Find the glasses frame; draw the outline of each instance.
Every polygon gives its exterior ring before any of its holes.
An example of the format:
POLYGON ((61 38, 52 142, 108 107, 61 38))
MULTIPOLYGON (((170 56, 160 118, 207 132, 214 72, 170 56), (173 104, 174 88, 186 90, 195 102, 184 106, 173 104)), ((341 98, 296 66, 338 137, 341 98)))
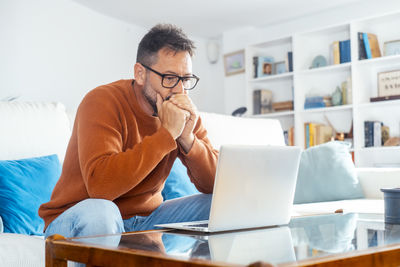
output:
POLYGON ((180 76, 173 74, 163 74, 142 63, 140 63, 143 67, 153 72, 161 77, 161 85, 165 88, 171 89, 175 87, 181 80, 183 85, 183 80, 187 78, 195 78, 196 80, 195 84, 190 88, 184 88, 184 90, 191 90, 195 88, 200 79, 199 77, 193 74, 190 76, 180 76), (167 76, 173 76, 178 78, 177 82, 172 86, 164 86, 164 78, 167 76))

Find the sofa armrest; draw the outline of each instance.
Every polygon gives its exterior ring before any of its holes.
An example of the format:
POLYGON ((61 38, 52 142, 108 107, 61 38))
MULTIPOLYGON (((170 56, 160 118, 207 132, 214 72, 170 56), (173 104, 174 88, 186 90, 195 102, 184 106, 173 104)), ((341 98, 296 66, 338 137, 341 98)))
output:
POLYGON ((400 168, 356 168, 358 176, 365 198, 376 199, 383 199, 383 193, 379 190, 382 188, 389 188, 400 187, 400 168))
POLYGON ((200 112, 200 117, 204 126, 208 133, 208 138, 215 149, 220 149, 220 145, 230 144, 253 145, 271 145, 284 146, 285 144, 283 132, 280 122, 276 119, 267 119, 251 118, 235 117, 226 115, 204 112, 200 112))

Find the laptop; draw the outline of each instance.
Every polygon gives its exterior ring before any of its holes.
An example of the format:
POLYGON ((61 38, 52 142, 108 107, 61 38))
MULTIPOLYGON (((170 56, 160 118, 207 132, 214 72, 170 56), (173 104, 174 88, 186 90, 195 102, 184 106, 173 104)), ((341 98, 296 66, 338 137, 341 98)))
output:
POLYGON ((184 230, 205 232, 209 233, 215 232, 255 228, 288 224, 290 220, 301 153, 301 148, 288 146, 223 145, 220 150, 210 211, 209 220, 177 223, 159 224, 154 226, 160 227, 184 230))

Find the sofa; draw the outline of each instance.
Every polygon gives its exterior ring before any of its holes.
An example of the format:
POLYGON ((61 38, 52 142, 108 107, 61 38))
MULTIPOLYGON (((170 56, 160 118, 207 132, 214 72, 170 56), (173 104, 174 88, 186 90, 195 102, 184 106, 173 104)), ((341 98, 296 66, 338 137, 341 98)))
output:
MULTIPOLYGON (((20 102, 16 101, 8 102, 2 101, 0 105, 0 123, 1 127, 0 150, 0 161, 9 162, 8 161, 56 154, 61 164, 62 163, 71 132, 73 117, 67 113, 64 106, 60 103, 20 102)), ((382 194, 379 189, 383 187, 396 187, 400 178, 400 169, 375 169, 364 168, 355 170, 359 187, 363 194, 362 198, 350 196, 350 199, 338 199, 331 201, 304 203, 293 205, 293 216, 300 216, 312 214, 331 213, 339 210, 343 212, 356 212, 383 213, 383 205, 382 194)), ((215 149, 226 143, 264 145, 285 145, 282 130, 278 120, 268 119, 243 118, 202 112, 200 115, 209 135, 209 138, 215 149)), ((0 266, 45 266, 45 242, 43 236, 36 235, 0 232, 0 266)), ((8 202, 18 202, 11 196, 5 197, 0 195, 1 200, 0 206, 8 202)), ((0 171, 0 180, 7 181, 8 177, 1 177, 0 171)), ((29 203, 16 203, 23 207, 29 203)), ((5 220, 4 215, 0 213, 1 218, 5 220)), ((44 187, 49 185, 44 182, 44 187)), ((29 182, 25 187, 30 187, 29 182)))

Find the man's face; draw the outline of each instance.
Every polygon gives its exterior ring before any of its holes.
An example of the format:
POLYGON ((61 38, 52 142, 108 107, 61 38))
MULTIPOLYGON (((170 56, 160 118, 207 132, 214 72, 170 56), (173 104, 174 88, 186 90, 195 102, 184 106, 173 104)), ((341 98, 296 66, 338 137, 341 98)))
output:
MULTIPOLYGON (((188 52, 180 52, 176 53, 168 48, 162 48, 158 53, 158 61, 150 67, 160 73, 165 74, 174 74, 180 76, 190 76, 192 73, 192 63, 191 58, 188 52)), ((173 88, 165 88, 161 85, 162 77, 151 71, 147 70, 146 74, 146 78, 143 87, 143 92, 145 97, 154 110, 154 113, 157 113, 156 101, 157 99, 157 93, 160 94, 164 101, 170 97, 174 94, 184 94, 188 93, 184 89, 181 81, 173 88)))

